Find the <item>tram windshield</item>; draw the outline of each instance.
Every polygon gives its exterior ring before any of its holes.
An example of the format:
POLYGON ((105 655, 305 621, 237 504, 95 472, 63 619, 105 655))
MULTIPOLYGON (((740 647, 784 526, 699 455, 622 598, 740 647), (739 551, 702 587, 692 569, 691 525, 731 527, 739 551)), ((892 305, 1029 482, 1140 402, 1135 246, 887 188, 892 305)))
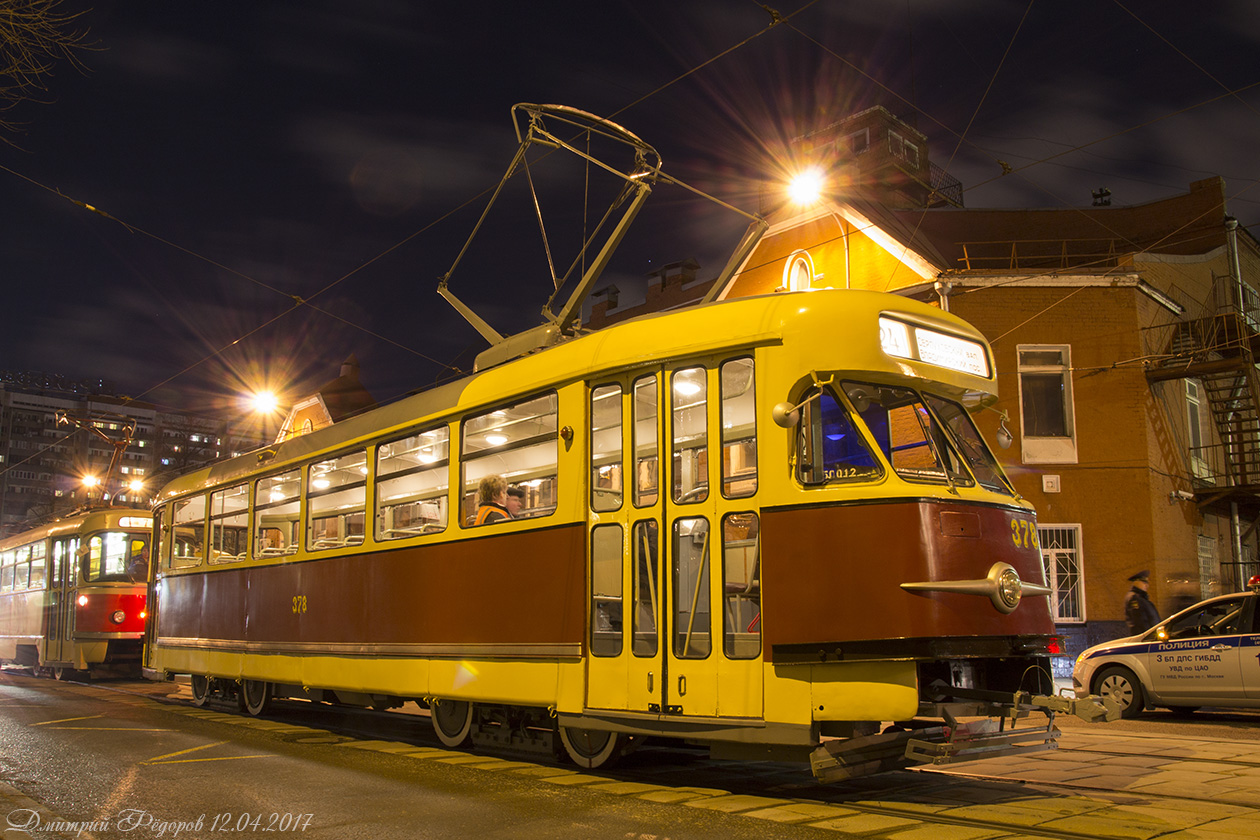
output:
POLYGON ((823 484, 838 481, 869 481, 883 476, 884 466, 860 431, 863 426, 892 470, 905 480, 963 486, 979 485, 1008 495, 1013 492, 968 414, 958 402, 930 394, 923 394, 908 388, 847 381, 839 389, 847 399, 847 404, 829 387, 821 388, 803 404, 798 440, 798 476, 804 484, 823 484))
POLYGON ((145 536, 117 531, 111 531, 94 534, 87 540, 83 562, 83 578, 89 582, 126 581, 141 579, 147 574, 149 551, 149 539, 145 536))
POLYGON ((959 403, 934 395, 924 395, 908 388, 851 382, 845 382, 842 387, 850 403, 897 474, 911 481, 941 482, 966 486, 978 483, 990 490, 1011 493, 997 464, 965 410, 959 403))

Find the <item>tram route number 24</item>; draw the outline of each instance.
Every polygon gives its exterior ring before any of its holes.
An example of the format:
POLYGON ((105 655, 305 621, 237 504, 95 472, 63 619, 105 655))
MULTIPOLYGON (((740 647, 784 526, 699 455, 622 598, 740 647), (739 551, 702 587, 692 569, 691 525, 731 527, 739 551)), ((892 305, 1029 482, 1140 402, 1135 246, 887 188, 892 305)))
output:
POLYGON ((307 597, 304 595, 295 595, 292 599, 292 612, 299 615, 307 612, 308 604, 307 597))
POLYGON ((1036 525, 1032 522, 1024 519, 1011 519, 1012 539, 1017 548, 1039 548, 1036 525))

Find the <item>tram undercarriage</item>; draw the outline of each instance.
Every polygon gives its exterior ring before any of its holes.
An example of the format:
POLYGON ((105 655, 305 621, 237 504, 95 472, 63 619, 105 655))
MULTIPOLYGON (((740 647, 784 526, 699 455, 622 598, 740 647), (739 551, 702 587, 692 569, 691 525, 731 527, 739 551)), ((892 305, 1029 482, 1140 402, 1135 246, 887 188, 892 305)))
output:
POLYGON ((920 687, 921 701, 915 717, 907 721, 817 721, 808 726, 750 720, 704 719, 590 710, 580 715, 557 713, 551 709, 438 698, 411 698, 194 675, 192 681, 193 702, 200 707, 214 699, 255 716, 264 714, 273 699, 290 698, 380 710, 394 709, 412 701, 428 709, 436 736, 448 748, 472 747, 519 757, 568 758, 584 768, 607 767, 654 736, 708 748, 713 759, 808 763, 815 777, 822 782, 837 782, 924 764, 936 766, 1056 748, 1060 732, 1054 723, 1058 714, 1070 714, 1090 722, 1118 719, 1119 709, 1097 697, 1084 698, 962 687, 937 680, 920 687))

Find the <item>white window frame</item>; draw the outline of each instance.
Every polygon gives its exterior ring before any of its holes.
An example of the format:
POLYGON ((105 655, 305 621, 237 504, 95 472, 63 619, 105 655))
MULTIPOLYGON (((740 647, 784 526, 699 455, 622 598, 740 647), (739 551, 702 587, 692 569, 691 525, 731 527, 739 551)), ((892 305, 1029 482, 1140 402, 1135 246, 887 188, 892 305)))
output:
POLYGON ((1187 450, 1193 478, 1208 480, 1211 470, 1203 452, 1204 444, 1202 406, 1202 387, 1197 380, 1185 379, 1185 393, 1187 408, 1187 435, 1188 445, 1187 450))
POLYGON ((816 278, 814 266, 810 254, 805 250, 797 250, 791 254, 784 264, 783 281, 782 286, 789 291, 807 291, 813 288, 813 283, 816 278))
POLYGON ((1217 558, 1217 542, 1215 538, 1204 535, 1198 535, 1196 552, 1199 570, 1200 598, 1205 599, 1211 597, 1215 594, 1214 585, 1220 578, 1220 570, 1217 558))
POLYGON ((1021 457, 1024 464, 1074 464, 1078 462, 1077 440, 1070 344, 1022 344, 1017 346, 1017 368, 1019 389, 1021 438, 1021 457), (1064 415, 1068 433, 1064 436, 1035 436, 1028 433, 1024 423, 1025 398, 1024 379, 1025 374, 1042 374, 1061 373, 1064 384, 1064 415), (1063 361, 1056 365, 1027 365, 1022 362, 1024 352, 1059 352, 1063 361))
POLYGON ((1053 591, 1050 604, 1055 624, 1080 624, 1087 621, 1085 580, 1083 562, 1082 526, 1077 524, 1038 523, 1038 537, 1047 583, 1053 591), (1060 592, 1063 587, 1075 588, 1074 596, 1079 606, 1075 615, 1064 615, 1060 592), (1065 560, 1073 567, 1069 576, 1071 580, 1062 580, 1059 572, 1059 560, 1065 560), (1052 531, 1060 531, 1062 535, 1054 535, 1052 531), (1060 538, 1066 536, 1066 541, 1060 538))

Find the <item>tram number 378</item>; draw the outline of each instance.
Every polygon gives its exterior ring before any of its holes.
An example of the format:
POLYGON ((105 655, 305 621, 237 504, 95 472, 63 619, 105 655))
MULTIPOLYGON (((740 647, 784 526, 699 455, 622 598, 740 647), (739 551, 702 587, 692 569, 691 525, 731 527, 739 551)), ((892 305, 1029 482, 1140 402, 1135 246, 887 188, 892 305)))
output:
POLYGON ((306 595, 297 595, 292 598, 292 612, 299 615, 307 612, 308 604, 306 595))
POLYGON ((1034 522, 1024 519, 1014 518, 1011 520, 1012 538, 1015 546, 1019 548, 1028 548, 1039 549, 1037 530, 1034 522))

